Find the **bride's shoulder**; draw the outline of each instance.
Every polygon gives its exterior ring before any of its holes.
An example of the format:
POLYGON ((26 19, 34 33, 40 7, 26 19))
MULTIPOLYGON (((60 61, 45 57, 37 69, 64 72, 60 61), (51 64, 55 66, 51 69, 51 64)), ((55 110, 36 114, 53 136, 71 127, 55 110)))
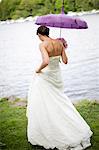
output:
POLYGON ((45 47, 49 44, 45 41, 41 43, 40 42, 39 47, 45 47))
POLYGON ((49 44, 45 41, 39 44, 39 48, 40 50, 43 49, 47 49, 48 45, 49 44))

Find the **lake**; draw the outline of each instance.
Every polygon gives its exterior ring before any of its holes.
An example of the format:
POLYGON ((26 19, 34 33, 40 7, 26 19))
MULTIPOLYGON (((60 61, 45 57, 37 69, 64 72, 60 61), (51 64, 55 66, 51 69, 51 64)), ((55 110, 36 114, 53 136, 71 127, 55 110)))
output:
MULTIPOLYGON (((40 41, 37 36, 36 33, 38 26, 34 24, 34 21, 27 21, 18 23, 17 22, 8 24, 7 23, 3 24, 0 24, 0 97, 7 97, 13 95, 22 98, 26 98, 29 87, 30 82, 33 75, 33 72, 38 64, 41 62, 41 56, 38 45, 39 45, 40 41)), ((89 15, 86 15, 80 16, 80 18, 86 20, 89 28, 84 30, 68 29, 62 29, 61 31, 62 37, 63 37, 67 40, 68 44, 68 49, 66 50, 67 56, 68 54, 69 63, 66 65, 62 63, 60 64, 65 87, 64 91, 67 96, 69 96, 72 101, 74 101, 82 99, 88 99, 93 100, 91 99, 99 100, 99 14, 93 14, 89 15)), ((50 36, 53 38, 58 38, 60 34, 60 29, 56 28, 50 28, 50 36)))

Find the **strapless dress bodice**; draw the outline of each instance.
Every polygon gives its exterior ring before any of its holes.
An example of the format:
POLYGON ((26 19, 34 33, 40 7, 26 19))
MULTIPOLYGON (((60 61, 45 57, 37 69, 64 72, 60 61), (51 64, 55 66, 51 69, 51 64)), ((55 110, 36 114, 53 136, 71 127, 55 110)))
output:
POLYGON ((59 69, 59 65, 60 59, 61 56, 59 55, 57 56, 53 56, 49 57, 49 63, 43 70, 49 69, 47 70, 53 70, 51 71, 59 69))

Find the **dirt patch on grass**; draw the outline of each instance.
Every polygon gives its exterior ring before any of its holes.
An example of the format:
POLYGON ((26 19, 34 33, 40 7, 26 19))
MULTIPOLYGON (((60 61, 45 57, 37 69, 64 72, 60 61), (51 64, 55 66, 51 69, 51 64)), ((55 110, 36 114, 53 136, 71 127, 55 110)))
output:
POLYGON ((12 104, 12 106, 17 107, 18 106, 22 107, 26 107, 27 106, 26 101, 18 101, 20 102, 16 102, 12 104))

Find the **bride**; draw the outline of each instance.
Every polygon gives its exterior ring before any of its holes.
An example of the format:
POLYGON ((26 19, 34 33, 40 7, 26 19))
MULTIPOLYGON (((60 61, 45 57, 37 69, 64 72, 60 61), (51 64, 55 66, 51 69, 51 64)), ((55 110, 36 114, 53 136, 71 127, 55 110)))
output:
POLYGON ((62 59, 63 63, 67 64, 68 60, 65 52, 65 48, 60 40, 56 39, 56 40, 49 37, 49 28, 48 28, 44 26, 40 26, 37 30, 37 34, 39 38, 42 42, 39 46, 42 58, 42 62, 40 66, 36 70, 32 79, 29 89, 28 94, 28 98, 26 115, 28 119, 27 132, 28 142, 29 142, 33 145, 37 145, 42 146, 46 149, 52 148, 50 149, 52 149, 56 148, 60 150, 83 150, 88 147, 91 146, 90 139, 93 133, 87 123, 76 109, 69 98, 64 94, 64 86, 62 78, 61 73, 59 62, 60 58, 62 59))

